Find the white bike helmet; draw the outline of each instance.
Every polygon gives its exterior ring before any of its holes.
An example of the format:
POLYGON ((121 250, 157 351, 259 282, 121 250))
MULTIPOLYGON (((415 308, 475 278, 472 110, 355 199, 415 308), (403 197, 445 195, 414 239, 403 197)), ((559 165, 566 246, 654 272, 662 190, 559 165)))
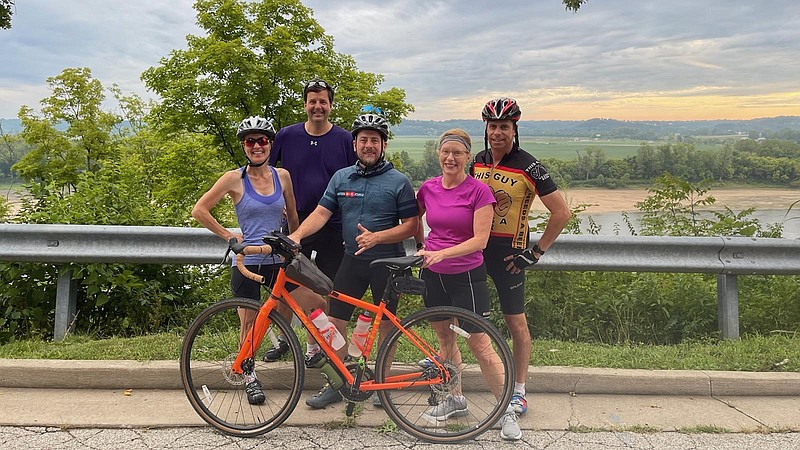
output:
POLYGON ((273 142, 276 133, 270 121, 260 116, 251 116, 241 121, 237 130, 237 138, 241 141, 247 134, 256 133, 263 133, 273 142))

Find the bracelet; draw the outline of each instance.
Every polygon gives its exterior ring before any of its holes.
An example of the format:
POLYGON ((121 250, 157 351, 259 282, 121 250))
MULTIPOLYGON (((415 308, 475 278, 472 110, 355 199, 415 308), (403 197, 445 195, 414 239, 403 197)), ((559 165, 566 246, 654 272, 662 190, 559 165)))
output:
POLYGON ((532 248, 531 247, 532 252, 538 253, 539 255, 543 255, 546 253, 538 246, 538 242, 537 244, 534 244, 532 248))

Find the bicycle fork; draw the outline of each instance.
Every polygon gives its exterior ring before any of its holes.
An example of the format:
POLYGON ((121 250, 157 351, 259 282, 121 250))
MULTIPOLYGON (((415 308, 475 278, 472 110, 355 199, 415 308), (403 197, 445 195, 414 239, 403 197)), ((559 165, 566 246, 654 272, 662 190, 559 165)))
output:
POLYGON ((242 365, 247 361, 255 359, 255 354, 259 347, 271 324, 271 320, 269 318, 269 314, 276 308, 278 299, 271 295, 268 299, 259 309, 257 316, 253 322, 250 329, 245 334, 244 340, 240 345, 239 351, 236 359, 233 363, 231 369, 233 373, 242 374, 245 370, 242 365))

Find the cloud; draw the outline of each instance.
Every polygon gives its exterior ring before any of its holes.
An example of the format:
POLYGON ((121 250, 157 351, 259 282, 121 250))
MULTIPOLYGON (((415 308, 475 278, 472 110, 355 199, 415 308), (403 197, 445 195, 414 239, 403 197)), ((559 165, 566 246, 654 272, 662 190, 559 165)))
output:
POLYGON ((0 117, 15 117, 21 103, 37 108, 40 99, 48 95, 46 79, 58 75, 67 67, 90 67, 93 75, 107 86, 117 82, 125 91, 148 95, 139 77, 144 70, 154 65, 172 49, 185 47, 185 34, 197 32, 190 0, 124 2, 116 0, 86 0, 78 2, 55 2, 40 0, 16 2, 11 30, 0 31, 3 41, 3 63, 0 72, 0 117), (19 102, 26 92, 33 93, 44 92, 19 102))
MULTIPOLYGON (((559 0, 538 1, 416 0, 365 2, 358 0, 306 0, 316 19, 335 40, 335 51, 352 55, 361 70, 385 74, 384 88, 401 87, 416 110, 412 119, 477 118, 482 104, 494 95, 517 96, 528 119, 555 119, 608 117, 648 119, 676 113, 672 119, 700 118, 704 110, 716 113, 800 114, 800 105, 792 106, 800 65, 800 3, 791 0, 760 3, 743 0, 590 1, 577 13, 567 12, 559 0), (732 110, 733 105, 762 105, 757 109, 732 110)), ((185 47, 185 34, 198 33, 190 0, 163 2, 155 0, 132 2, 91 0, 68 3, 31 0, 17 4, 17 14, 4 42, 9 61, 0 72, 0 117, 15 115, 21 95, 8 94, 23 85, 26 92, 67 67, 89 67, 104 84, 118 83, 126 90, 145 92, 138 75, 172 50, 185 47)))

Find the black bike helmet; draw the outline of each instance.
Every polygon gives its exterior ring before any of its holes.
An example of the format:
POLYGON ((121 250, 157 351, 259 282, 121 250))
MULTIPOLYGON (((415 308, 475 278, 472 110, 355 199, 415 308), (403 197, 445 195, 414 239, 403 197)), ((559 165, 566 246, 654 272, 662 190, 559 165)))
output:
POLYGON ((521 116, 521 111, 517 103, 513 98, 502 97, 493 99, 487 102, 482 111, 482 117, 483 121, 500 120, 511 120, 515 122, 519 120, 521 116))
POLYGON ((247 134, 256 133, 260 133, 264 134, 273 142, 276 133, 271 122, 264 118, 259 116, 250 116, 242 121, 239 125, 237 131, 237 137, 241 142, 247 134))
POLYGON ((362 108, 361 113, 356 118, 352 127, 352 135, 355 140, 358 133, 362 130, 368 129, 378 131, 381 135, 384 141, 388 140, 389 132, 389 124, 379 108, 374 108, 369 105, 362 108))

